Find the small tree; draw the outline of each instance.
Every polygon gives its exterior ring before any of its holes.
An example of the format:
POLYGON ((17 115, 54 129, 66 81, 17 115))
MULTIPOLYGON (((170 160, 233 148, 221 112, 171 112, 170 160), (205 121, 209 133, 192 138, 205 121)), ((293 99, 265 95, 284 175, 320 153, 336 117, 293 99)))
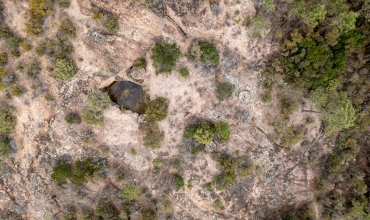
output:
POLYGON ((77 70, 76 66, 73 60, 63 59, 58 59, 56 62, 54 70, 54 75, 56 79, 62 81, 66 81, 72 78, 76 74, 77 70))
POLYGON ((210 124, 206 122, 203 122, 197 129, 194 135, 194 139, 198 141, 198 142, 202 144, 206 144, 212 141, 214 137, 215 131, 214 127, 210 124))
POLYGON ((215 66, 219 64, 219 56, 216 47, 212 44, 208 42, 199 42, 200 50, 201 54, 200 56, 201 62, 207 65, 211 66, 215 66))
POLYGON ((167 72, 168 73, 170 73, 175 66, 182 54, 179 48, 176 44, 164 44, 156 43, 154 47, 152 48, 152 52, 153 54, 151 58, 153 59, 153 66, 155 67, 156 71, 156 75, 167 72))
POLYGON ((166 98, 160 97, 150 102, 147 105, 145 112, 146 116, 146 120, 151 121, 160 121, 166 118, 168 109, 169 102, 166 98))

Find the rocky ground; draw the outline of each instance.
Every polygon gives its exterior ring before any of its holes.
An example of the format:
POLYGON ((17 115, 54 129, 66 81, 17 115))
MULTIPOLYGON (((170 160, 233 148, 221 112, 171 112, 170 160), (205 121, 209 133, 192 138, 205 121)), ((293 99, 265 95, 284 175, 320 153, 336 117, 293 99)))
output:
MULTIPOLYGON (((314 194, 312 190, 314 175, 306 161, 308 147, 303 149, 298 145, 288 149, 281 147, 272 137, 273 129, 269 124, 279 110, 278 103, 265 104, 261 103, 262 85, 261 77, 267 57, 274 49, 267 39, 249 38, 248 29, 235 21, 255 14, 254 3, 248 0, 202 1, 198 0, 176 1, 153 1, 155 6, 149 10, 143 1, 117 0, 72 0, 69 9, 58 9, 46 19, 44 26, 48 27, 47 34, 54 35, 53 23, 68 16, 76 25, 77 37, 72 41, 75 51, 72 57, 77 60, 78 72, 71 81, 61 83, 52 78, 47 71, 43 71, 40 77, 48 90, 56 99, 48 103, 42 96, 38 96, 29 91, 23 96, 14 98, 10 103, 15 107, 18 120, 16 130, 12 136, 13 153, 1 165, 0 192, 0 212, 12 219, 59 219, 69 210, 74 209, 78 213, 93 209, 99 200, 108 200, 118 208, 121 201, 119 190, 123 183, 132 181, 147 189, 149 196, 159 201, 159 208, 164 201, 163 196, 172 204, 172 212, 158 211, 158 219, 267 219, 269 211, 299 204, 312 200, 314 194), (87 106, 87 93, 103 88, 114 80, 127 79, 126 73, 136 59, 144 56, 149 63, 146 71, 136 74, 143 79, 143 86, 152 99, 161 96, 170 100, 169 115, 158 124, 166 136, 160 148, 153 150, 145 148, 138 127, 143 116, 127 111, 123 113, 115 104, 104 112, 104 126, 96 127, 84 124, 68 125, 63 119, 69 111, 78 111, 87 106), (206 40, 214 43, 220 55, 220 66, 210 68, 182 57, 175 69, 187 68, 190 73, 190 78, 182 78, 178 72, 156 76, 150 57, 150 50, 156 42, 177 43, 185 54, 194 40, 206 40), (223 152, 235 155, 237 151, 248 154, 256 167, 255 173, 244 179, 239 179, 226 190, 204 190, 204 184, 210 181, 219 171, 210 156, 210 152, 223 152), (61 161, 74 161, 89 157, 104 165, 102 177, 83 185, 65 184, 59 187, 50 178, 53 167, 61 161), (184 128, 189 124, 202 120, 216 122, 221 120, 230 123, 232 134, 227 143, 212 143, 206 146, 206 151, 197 155, 191 154, 191 142, 183 138, 184 128), (96 11, 105 11, 119 17, 120 26, 118 31, 112 34, 101 29, 91 17, 96 11), (237 86, 231 99, 220 101, 216 97, 217 83, 230 82, 237 86), (175 172, 181 174, 185 182, 192 181, 192 189, 184 188, 177 192, 173 189, 170 175, 175 172), (212 204, 218 199, 222 201, 223 209, 216 209, 212 204), (125 180, 117 180, 117 171, 125 171, 125 180), (181 162, 176 170, 171 164, 175 159, 181 162), (157 164, 152 161, 159 158, 164 162, 157 164), (135 156, 131 152, 132 148, 136 150, 135 156)), ((7 24, 21 36, 27 36, 22 32, 23 14, 28 6, 28 1, 6 1, 5 15, 7 24)), ((307 140, 313 143, 319 133, 320 125, 318 121, 308 127, 307 140)), ((148 205, 143 203, 131 208, 131 219, 139 219, 139 210, 148 205)), ((302 121, 309 113, 297 111, 292 117, 292 123, 302 121)), ((41 61, 45 68, 50 62, 44 56, 41 61)), ((21 59, 28 60, 34 58, 26 52, 21 59)), ((26 86, 28 80, 22 79, 26 86)))

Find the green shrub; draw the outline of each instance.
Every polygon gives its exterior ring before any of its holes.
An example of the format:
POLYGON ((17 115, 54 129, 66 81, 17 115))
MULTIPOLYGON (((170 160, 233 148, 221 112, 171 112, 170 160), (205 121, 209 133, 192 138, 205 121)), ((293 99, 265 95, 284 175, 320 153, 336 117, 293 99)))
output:
POLYGON ((298 108, 298 104, 292 100, 288 98, 282 98, 280 101, 281 106, 281 110, 280 112, 283 117, 286 118, 293 114, 294 111, 298 108))
POLYGON ((25 51, 30 51, 32 48, 31 44, 30 44, 27 42, 23 41, 19 43, 19 46, 25 51))
POLYGON ((136 60, 135 60, 133 64, 133 66, 135 69, 139 69, 142 68, 146 69, 147 63, 145 58, 140 58, 136 60))
POLYGON ((6 157, 8 156, 11 149, 11 147, 9 141, 6 139, 2 139, 4 140, 0 140, 0 157, 6 157))
POLYGON ((195 125, 189 125, 185 128, 184 137, 188 139, 189 139, 193 138, 196 132, 197 128, 197 126, 195 125))
POLYGON ((236 181, 236 176, 234 172, 225 172, 215 177, 214 180, 215 181, 217 190, 222 190, 227 189, 230 185, 236 181))
POLYGON ((212 206, 217 210, 222 210, 223 209, 223 205, 221 201, 218 199, 214 201, 212 206))
POLYGON ((43 46, 44 45, 39 45, 35 47, 35 53, 39 56, 41 57, 42 56, 45 54, 45 50, 43 46))
POLYGON ((158 124, 155 122, 149 122, 142 124, 139 126, 139 130, 144 134, 143 140, 144 142, 144 146, 154 149, 159 147, 161 142, 164 140, 164 134, 159 128, 158 124))
POLYGON ((66 81, 70 79, 76 75, 77 69, 73 60, 63 59, 57 59, 54 70, 54 77, 58 80, 62 81, 66 81))
POLYGON ((55 181, 59 185, 63 183, 72 176, 72 165, 68 164, 60 164, 53 168, 53 172, 51 175, 51 179, 55 181))
POLYGON ((110 15, 101 13, 95 13, 92 17, 93 19, 97 21, 106 28, 110 31, 116 31, 119 27, 119 19, 110 15))
POLYGON ((64 8, 68 8, 70 5, 70 0, 56 0, 56 3, 60 6, 58 7, 64 8))
POLYGON ((68 114, 65 117, 65 121, 69 124, 80 124, 81 122, 81 117, 78 113, 74 112, 72 112, 68 114))
POLYGON ((214 126, 206 122, 203 122, 197 129, 194 135, 195 140, 202 144, 206 144, 212 141, 214 137, 215 131, 214 126))
POLYGON ((205 186, 206 190, 211 191, 212 189, 212 183, 210 182, 208 183, 206 183, 205 186))
POLYGON ((158 97, 158 98, 148 103, 145 112, 147 121, 160 121, 166 118, 168 109, 169 102, 166 98, 160 97, 158 97))
POLYGON ((215 125, 216 130, 218 137, 224 140, 228 140, 230 136, 231 133, 229 127, 228 123, 227 123, 220 121, 221 122, 217 122, 215 125))
POLYGON ((99 112, 109 108, 111 105, 111 101, 108 93, 107 92, 101 93, 94 92, 90 92, 87 99, 89 105, 94 111, 99 112))
POLYGON ((97 126, 101 126, 105 123, 104 122, 103 116, 101 112, 95 112, 85 109, 83 109, 81 114, 82 120, 84 123, 97 126))
POLYGON ((179 48, 176 44, 164 44, 156 43, 152 50, 151 50, 153 54, 151 57, 153 61, 153 66, 155 67, 156 71, 156 75, 167 72, 167 73, 171 73, 171 72, 176 65, 177 61, 178 61, 182 54, 179 48))
POLYGON ((200 58, 201 62, 209 66, 215 66, 219 64, 219 56, 217 50, 214 45, 208 42, 199 42, 200 50, 201 53, 200 58))
POLYGON ((111 203, 105 201, 101 201, 97 206, 94 211, 94 214, 98 217, 100 217, 97 219, 102 219, 111 220, 118 219, 117 216, 118 216, 118 212, 115 208, 115 207, 110 204, 111 203))
POLYGON ((54 96, 52 94, 48 93, 44 96, 44 97, 46 101, 49 101, 50 102, 55 100, 54 96))
POLYGON ((6 65, 8 61, 8 57, 7 53, 0 53, 0 66, 2 66, 6 65))
POLYGON ((26 91, 25 87, 15 84, 14 83, 11 87, 10 95, 13 96, 19 97, 23 95, 26 91))
POLYGON ((124 198, 129 201, 139 200, 141 198, 141 194, 139 190, 134 183, 130 182, 132 183, 130 183, 123 185, 120 196, 123 198, 124 198))
POLYGON ((39 36, 42 32, 43 31, 42 27, 43 21, 46 16, 51 13, 52 0, 30 0, 29 5, 29 9, 27 13, 28 17, 28 21, 25 24, 26 28, 26 32, 28 35, 39 36))
POLYGON ((0 135, 5 135, 13 131, 16 125, 17 120, 16 117, 13 116, 11 109, 7 106, 1 106, 0 109, 0 135))
POLYGON ((176 185, 175 190, 178 191, 184 186, 184 182, 183 178, 179 175, 177 174, 173 174, 173 176, 176 182, 176 185))
POLYGON ((224 100, 226 98, 232 97, 231 96, 235 89, 235 85, 234 85, 230 83, 223 83, 219 85, 217 89, 217 98, 220 100, 224 100))
POLYGON ((184 69, 180 69, 179 71, 182 77, 186 78, 189 77, 189 71, 187 69, 183 68, 184 69))
MULTIPOLYGON (((22 68, 25 68, 25 72, 27 75, 29 77, 34 79, 35 78, 40 74, 42 69, 41 67, 41 63, 39 61, 35 60, 36 61, 33 61, 24 67, 22 68)), ((24 72, 24 70, 20 70, 23 72, 24 72)))
POLYGON ((72 43, 68 41, 67 37, 65 37, 61 34, 57 34, 57 38, 51 39, 47 39, 43 42, 36 48, 37 50, 38 56, 40 53, 40 56, 44 54, 45 54, 51 57, 59 59, 66 59, 67 55, 72 53, 74 50, 72 43))
POLYGON ((97 164, 94 164, 90 158, 84 160, 76 162, 73 168, 73 175, 71 179, 72 182, 78 184, 86 183, 86 182, 90 181, 97 172, 102 169, 102 166, 97 164))
POLYGON ((135 149, 133 147, 130 151, 132 155, 136 155, 137 153, 135 149))
POLYGON ((73 23, 70 19, 64 19, 63 21, 62 19, 59 29, 59 34, 61 34, 67 37, 74 38, 76 37, 76 29, 73 23))
POLYGON ((196 155, 205 151, 205 146, 203 145, 196 145, 195 147, 194 145, 191 151, 191 154, 196 155))

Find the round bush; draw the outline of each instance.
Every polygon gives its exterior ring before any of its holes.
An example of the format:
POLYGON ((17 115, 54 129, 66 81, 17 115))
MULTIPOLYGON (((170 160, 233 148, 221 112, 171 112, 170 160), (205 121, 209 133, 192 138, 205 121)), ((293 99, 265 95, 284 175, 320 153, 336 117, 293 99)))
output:
POLYGON ((73 60, 63 59, 58 59, 56 62, 54 70, 54 76, 57 80, 62 81, 67 81, 72 78, 76 74, 77 70, 76 66, 73 60))
POLYGON ((149 102, 147 105, 146 112, 145 110, 146 116, 146 120, 149 121, 160 121, 166 118, 168 109, 169 102, 166 98, 161 97, 149 102))
POLYGON ((194 139, 198 141, 198 142, 202 144, 206 144, 212 141, 214 137, 215 131, 214 127, 210 124, 206 122, 203 122, 197 129, 194 135, 194 139))
POLYGON ((215 126, 217 133, 218 137, 224 140, 228 140, 230 136, 231 132, 230 133, 229 125, 227 123, 220 121, 215 124, 215 126))

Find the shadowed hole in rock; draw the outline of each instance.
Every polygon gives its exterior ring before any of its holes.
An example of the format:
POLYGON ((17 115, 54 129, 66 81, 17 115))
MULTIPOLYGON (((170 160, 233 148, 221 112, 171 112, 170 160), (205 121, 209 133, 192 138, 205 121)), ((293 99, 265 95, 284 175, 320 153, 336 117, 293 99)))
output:
POLYGON ((143 114, 145 110, 145 103, 143 99, 143 91, 142 86, 133 82, 129 81, 116 81, 109 86, 105 89, 108 93, 110 96, 111 100, 117 104, 121 107, 132 111, 141 114, 143 114))

